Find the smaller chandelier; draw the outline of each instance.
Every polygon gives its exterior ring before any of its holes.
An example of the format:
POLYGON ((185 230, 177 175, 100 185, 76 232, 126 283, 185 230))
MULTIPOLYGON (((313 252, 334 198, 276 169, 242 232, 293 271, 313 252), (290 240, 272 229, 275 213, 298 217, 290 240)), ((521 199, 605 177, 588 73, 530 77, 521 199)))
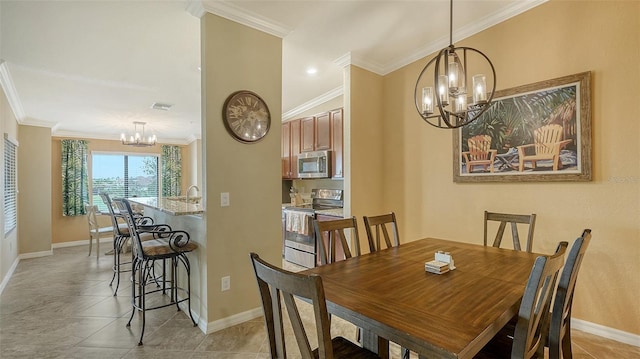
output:
POLYGON ((457 128, 468 124, 479 118, 491 105, 495 91, 496 80, 495 69, 487 56, 478 50, 468 47, 453 47, 453 0, 450 0, 450 45, 442 50, 432 59, 428 62, 419 75, 414 91, 414 96, 416 108, 421 117, 428 123, 439 128, 457 128), (476 74, 471 77, 472 81, 470 88, 468 73, 469 69, 473 69, 476 74), (488 83, 492 90, 488 93, 488 83), (486 76, 483 72, 491 75, 491 77, 486 76), (432 66, 432 71, 426 71, 432 66))
POLYGON ((120 139, 123 145, 127 145, 139 147, 144 147, 153 146, 157 143, 157 139, 155 135, 145 137, 145 128, 146 122, 142 122, 134 121, 134 135, 130 135, 128 138, 123 132, 121 135, 120 139), (141 126, 142 132, 138 132, 138 126, 141 126))

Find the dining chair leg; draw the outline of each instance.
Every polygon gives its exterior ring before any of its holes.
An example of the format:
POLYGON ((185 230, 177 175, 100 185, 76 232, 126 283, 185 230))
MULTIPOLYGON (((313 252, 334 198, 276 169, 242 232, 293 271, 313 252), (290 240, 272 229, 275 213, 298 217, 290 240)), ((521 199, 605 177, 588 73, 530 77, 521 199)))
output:
POLYGON ((92 249, 93 235, 90 235, 89 242, 89 252, 88 256, 91 256, 92 249))

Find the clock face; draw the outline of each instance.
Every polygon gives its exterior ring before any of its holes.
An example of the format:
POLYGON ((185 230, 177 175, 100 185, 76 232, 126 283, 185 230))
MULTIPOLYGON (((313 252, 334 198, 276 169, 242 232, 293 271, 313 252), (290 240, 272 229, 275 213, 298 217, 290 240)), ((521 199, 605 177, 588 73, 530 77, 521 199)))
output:
POLYGON ((255 142, 263 138, 268 132, 270 125, 270 115, 269 110, 265 102, 256 94, 250 91, 237 91, 230 95, 225 102, 223 109, 223 121, 228 132, 236 139, 242 142, 248 143, 255 142))

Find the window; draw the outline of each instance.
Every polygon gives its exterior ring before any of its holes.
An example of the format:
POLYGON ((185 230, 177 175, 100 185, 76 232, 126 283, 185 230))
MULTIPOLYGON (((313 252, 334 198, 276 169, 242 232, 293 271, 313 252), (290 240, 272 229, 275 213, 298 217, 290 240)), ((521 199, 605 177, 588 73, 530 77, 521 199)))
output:
POLYGON ((157 197, 159 185, 158 166, 158 157, 155 155, 128 155, 116 154, 94 153, 92 156, 92 203, 98 207, 102 211, 107 211, 106 205, 102 201, 99 194, 105 192, 112 198, 147 197, 157 197))
POLYGON ((17 223, 17 177, 16 173, 17 165, 17 145, 8 138, 7 134, 5 134, 4 147, 4 216, 5 220, 4 225, 4 234, 5 236, 16 227, 17 223))

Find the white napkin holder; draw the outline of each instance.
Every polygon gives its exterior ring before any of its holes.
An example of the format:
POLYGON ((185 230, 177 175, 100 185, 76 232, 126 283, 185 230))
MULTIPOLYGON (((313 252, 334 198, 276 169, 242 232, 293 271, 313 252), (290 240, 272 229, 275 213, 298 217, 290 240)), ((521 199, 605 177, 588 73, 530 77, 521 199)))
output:
POLYGON ((450 253, 450 252, 439 251, 435 253, 435 260, 449 264, 449 270, 453 270, 457 267, 454 266, 454 261, 450 253))

